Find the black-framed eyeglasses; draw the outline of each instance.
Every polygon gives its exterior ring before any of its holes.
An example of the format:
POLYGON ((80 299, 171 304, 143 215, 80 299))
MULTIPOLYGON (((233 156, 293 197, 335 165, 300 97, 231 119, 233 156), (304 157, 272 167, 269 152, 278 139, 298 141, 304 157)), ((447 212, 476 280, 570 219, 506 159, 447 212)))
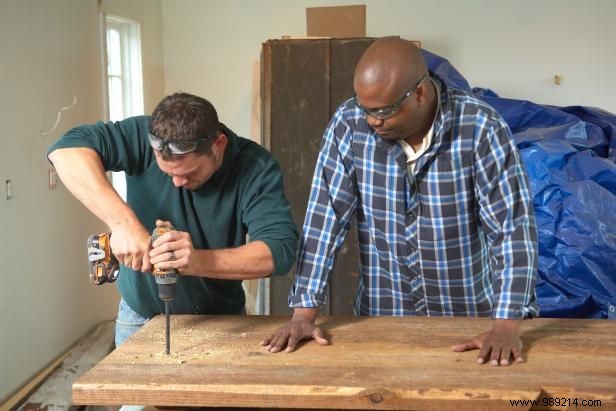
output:
POLYGON ((427 72, 405 93, 395 102, 391 105, 386 107, 371 109, 369 109, 361 105, 358 100, 356 94, 354 97, 354 101, 355 105, 359 108, 366 114, 370 116, 380 120, 384 120, 391 117, 396 114, 399 108, 403 101, 414 93, 423 80, 427 77, 427 72))
POLYGON ((169 141, 156 136, 150 133, 148 133, 150 145, 156 150, 161 151, 167 151, 173 155, 181 155, 188 154, 197 150, 198 145, 206 141, 210 138, 204 138, 193 140, 175 140, 169 141))

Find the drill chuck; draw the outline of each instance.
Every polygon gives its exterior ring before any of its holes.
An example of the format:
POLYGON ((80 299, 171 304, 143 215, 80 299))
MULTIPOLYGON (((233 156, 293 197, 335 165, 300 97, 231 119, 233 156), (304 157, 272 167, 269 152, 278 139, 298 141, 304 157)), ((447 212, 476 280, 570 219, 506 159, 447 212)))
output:
POLYGON ((175 287, 177 279, 177 275, 174 269, 173 271, 167 274, 154 274, 156 282, 158 286, 158 295, 161 300, 166 301, 172 301, 175 297, 175 287))

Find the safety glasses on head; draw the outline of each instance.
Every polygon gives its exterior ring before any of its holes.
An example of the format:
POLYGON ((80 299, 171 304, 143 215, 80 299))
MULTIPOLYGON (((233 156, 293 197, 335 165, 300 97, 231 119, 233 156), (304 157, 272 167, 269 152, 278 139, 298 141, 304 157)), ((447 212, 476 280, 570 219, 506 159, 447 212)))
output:
POLYGON ((208 138, 204 138, 193 140, 175 140, 169 141, 156 136, 150 133, 148 133, 150 145, 156 150, 161 151, 167 151, 173 155, 181 155, 188 154, 197 150, 198 146, 202 143, 208 140, 208 138))
POLYGON ((404 100, 413 94, 421 83, 428 75, 426 73, 406 92, 395 102, 391 105, 386 107, 371 109, 365 107, 360 104, 355 94, 354 98, 354 102, 356 106, 360 109, 366 114, 377 119, 381 120, 385 120, 393 116, 398 111, 400 106, 404 100))

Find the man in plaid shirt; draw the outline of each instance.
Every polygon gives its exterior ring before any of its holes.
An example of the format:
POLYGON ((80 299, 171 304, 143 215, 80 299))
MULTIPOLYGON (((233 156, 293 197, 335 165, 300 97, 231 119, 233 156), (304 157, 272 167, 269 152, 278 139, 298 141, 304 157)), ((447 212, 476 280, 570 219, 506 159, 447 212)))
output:
POLYGON ((494 109, 464 91, 451 88, 429 73, 420 50, 407 40, 387 38, 376 41, 363 55, 356 68, 354 78, 355 97, 340 105, 325 132, 314 174, 299 254, 296 280, 288 301, 294 312, 292 320, 262 342, 270 352, 293 351, 300 340, 313 337, 320 344, 328 343, 321 329, 314 324, 318 308, 326 301, 327 281, 337 255, 355 215, 359 234, 360 278, 355 307, 357 315, 492 316, 492 330, 453 347, 454 352, 479 348, 478 363, 489 362, 493 365, 508 365, 513 361, 523 362, 522 345, 518 332, 522 319, 538 315, 535 291, 537 264, 537 237, 532 199, 524 169, 507 124, 494 109))

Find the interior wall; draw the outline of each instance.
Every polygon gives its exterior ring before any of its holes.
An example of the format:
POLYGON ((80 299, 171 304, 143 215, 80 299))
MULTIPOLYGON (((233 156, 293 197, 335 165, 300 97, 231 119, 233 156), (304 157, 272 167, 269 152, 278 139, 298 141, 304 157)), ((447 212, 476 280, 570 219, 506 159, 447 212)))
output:
POLYGON ((616 71, 616 47, 613 41, 616 37, 616 2, 609 0, 591 0, 582 2, 575 0, 522 0, 516 1, 492 0, 366 0, 311 1, 305 0, 263 0, 257 1, 235 0, 216 1, 188 0, 161 0, 163 13, 166 93, 182 90, 195 93, 210 99, 220 112, 220 118, 238 133, 259 140, 258 132, 251 125, 252 63, 259 60, 262 41, 284 35, 306 36, 305 7, 358 4, 367 4, 367 36, 399 35, 405 38, 421 40, 423 47, 449 59, 472 85, 490 88, 503 96, 556 105, 593 105, 616 113, 616 82, 612 76, 616 71), (556 86, 553 81, 555 73, 563 77, 562 85, 556 86))
MULTIPOLYGON (((0 117, 2 124, 0 159, 0 271, 0 403, 100 322, 113 319, 117 310, 118 295, 115 286, 95 286, 89 283, 85 242, 90 234, 104 230, 105 226, 94 217, 59 183, 55 189, 48 188, 49 163, 46 158, 47 148, 64 132, 75 125, 94 122, 104 117, 98 24, 98 4, 96 0, 0 0, 0 117), (77 100, 75 106, 63 112, 57 127, 52 131, 59 109, 73 103, 73 95, 77 100), (8 200, 5 180, 12 181, 12 199, 8 200)), ((160 99, 163 88, 160 15, 160 2, 149 1, 157 14, 154 41, 144 47, 144 77, 146 81, 146 107, 153 108, 153 102, 160 99)))

